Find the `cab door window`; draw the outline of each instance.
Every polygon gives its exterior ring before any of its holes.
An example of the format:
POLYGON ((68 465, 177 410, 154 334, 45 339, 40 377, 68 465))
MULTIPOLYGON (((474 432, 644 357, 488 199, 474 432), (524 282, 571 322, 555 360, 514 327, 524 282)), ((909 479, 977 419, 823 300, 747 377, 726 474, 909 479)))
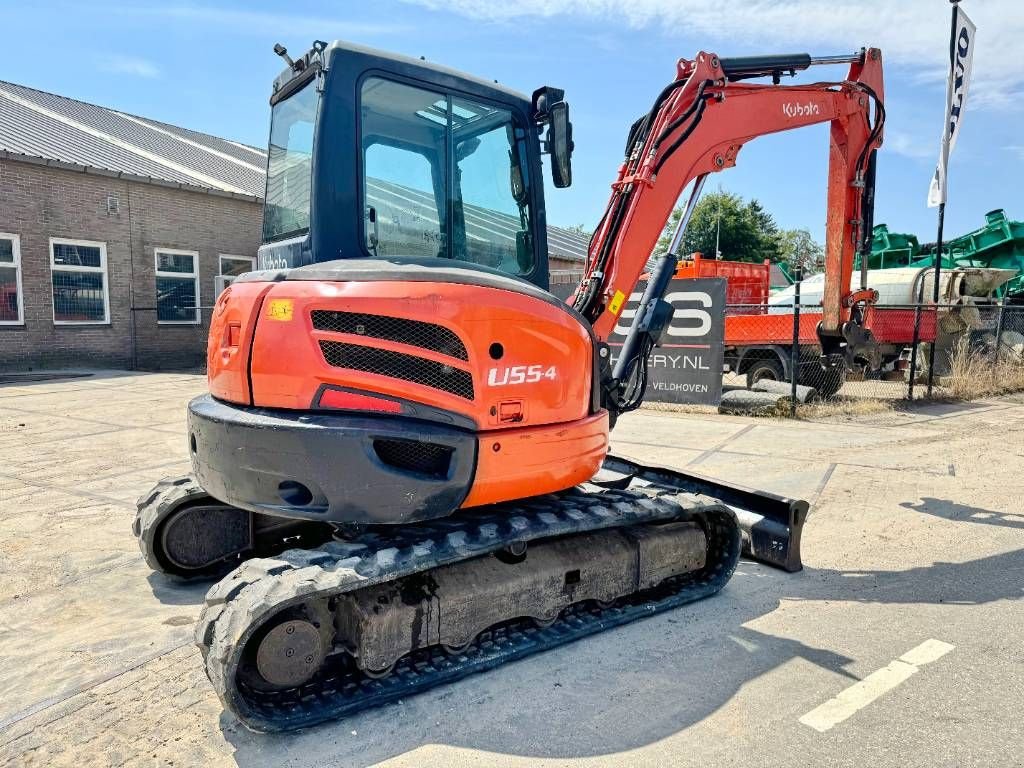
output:
POLYGON ((442 94, 378 78, 370 78, 363 84, 361 105, 363 168, 364 236, 367 252, 378 257, 400 256, 429 257, 447 256, 446 234, 447 226, 445 191, 447 136, 446 98, 442 94), (417 113, 429 109, 429 119, 418 117, 417 113))
POLYGON ((527 171, 526 132, 509 110, 380 78, 368 78, 363 85, 361 101, 365 249, 373 256, 436 256, 491 266, 512 274, 528 274, 534 267, 527 171))

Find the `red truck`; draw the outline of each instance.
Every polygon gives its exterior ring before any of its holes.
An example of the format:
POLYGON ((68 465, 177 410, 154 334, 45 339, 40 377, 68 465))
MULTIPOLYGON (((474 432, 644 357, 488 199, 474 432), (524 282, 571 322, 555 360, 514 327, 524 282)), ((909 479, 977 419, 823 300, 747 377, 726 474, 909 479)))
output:
MULTIPOLYGON (((771 264, 767 260, 763 264, 709 259, 697 253, 679 262, 675 279, 722 277, 727 278, 725 334, 725 364, 732 373, 746 376, 748 387, 762 379, 790 380, 793 331, 793 310, 770 305, 771 285, 771 264)), ((881 352, 881 365, 875 370, 860 369, 854 373, 875 377, 899 370, 904 351, 912 345, 915 314, 914 307, 881 307, 869 304, 865 312, 864 327, 871 332, 881 352)), ((842 387, 849 371, 841 366, 825 370, 820 363, 821 349, 818 342, 817 327, 823 316, 821 306, 802 306, 799 324, 799 383, 814 386, 822 396, 832 396, 842 387)), ((936 334, 936 314, 934 308, 921 313, 920 341, 933 341, 936 334)))

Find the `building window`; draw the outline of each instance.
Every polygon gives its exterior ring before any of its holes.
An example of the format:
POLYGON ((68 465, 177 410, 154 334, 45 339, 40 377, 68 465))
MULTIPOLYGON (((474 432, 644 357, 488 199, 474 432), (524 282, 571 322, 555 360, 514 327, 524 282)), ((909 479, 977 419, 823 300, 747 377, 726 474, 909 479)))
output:
POLYGON ((23 314, 21 273, 20 264, 20 239, 18 235, 0 233, 0 325, 21 325, 24 321, 23 314))
POLYGON ((196 324, 200 323, 198 268, 198 252, 167 249, 155 249, 155 260, 157 319, 159 324, 196 324))
POLYGON ((219 273, 215 279, 215 292, 217 296, 241 274, 251 271, 255 268, 255 259, 251 257, 223 254, 219 255, 219 273))
POLYGON ((106 244, 102 242, 50 238, 53 309, 54 324, 109 324, 109 294, 107 278, 106 244))

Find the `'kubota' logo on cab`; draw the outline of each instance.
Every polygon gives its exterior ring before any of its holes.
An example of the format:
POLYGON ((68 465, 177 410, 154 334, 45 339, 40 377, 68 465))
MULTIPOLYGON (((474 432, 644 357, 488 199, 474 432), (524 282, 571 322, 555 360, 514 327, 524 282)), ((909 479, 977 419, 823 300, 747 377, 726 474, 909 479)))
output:
POLYGON ((540 365, 532 365, 528 366, 516 366, 500 368, 494 367, 489 370, 488 377, 488 386, 516 385, 527 383, 535 383, 545 379, 553 381, 557 379, 557 371, 555 366, 544 367, 540 365))
POLYGON ((783 114, 790 118, 799 117, 806 117, 815 116, 820 114, 820 106, 812 102, 808 102, 803 104, 799 103, 791 103, 787 102, 782 105, 782 110, 783 114))

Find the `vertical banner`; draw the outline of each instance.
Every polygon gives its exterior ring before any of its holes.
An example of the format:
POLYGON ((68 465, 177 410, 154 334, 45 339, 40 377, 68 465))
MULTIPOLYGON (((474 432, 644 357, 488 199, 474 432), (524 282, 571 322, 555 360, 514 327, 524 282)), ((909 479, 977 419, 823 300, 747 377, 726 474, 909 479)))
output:
MULTIPOLYGON (((645 399, 655 402, 718 405, 721 399, 724 346, 726 278, 673 279, 664 298, 675 308, 674 317, 648 360, 648 384, 645 399)), ((616 358, 636 314, 646 283, 641 282, 637 287, 619 316, 619 321, 608 340, 614 358, 616 358)))
POLYGON ((949 157, 955 146, 962 120, 962 115, 969 87, 975 43, 975 25, 958 6, 954 4, 950 48, 950 65, 947 88, 947 96, 945 117, 939 161, 929 189, 928 206, 935 207, 945 204, 947 197, 947 173, 949 157))

